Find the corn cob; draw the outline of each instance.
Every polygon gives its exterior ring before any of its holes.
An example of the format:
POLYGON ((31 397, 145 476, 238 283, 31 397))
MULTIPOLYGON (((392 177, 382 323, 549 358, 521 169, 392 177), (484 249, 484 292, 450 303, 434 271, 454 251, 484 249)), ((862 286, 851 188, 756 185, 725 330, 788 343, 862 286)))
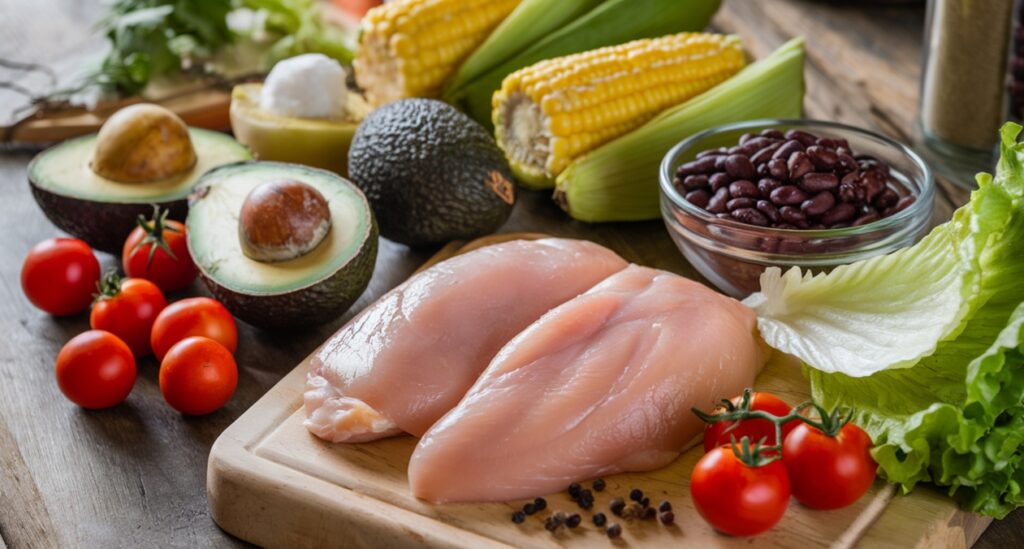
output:
MULTIPOLYGON (((722 0, 606 0, 589 11, 538 40, 533 33, 519 32, 517 26, 502 28, 502 34, 493 34, 488 41, 499 42, 502 46, 493 52, 493 67, 473 81, 463 84, 457 89, 447 88, 444 98, 461 109, 473 119, 492 130, 492 95, 500 89, 503 79, 517 70, 541 61, 645 38, 652 38, 687 31, 704 30, 722 0)), ((550 18, 561 12, 551 8, 543 17, 550 18)), ((567 0, 523 0, 527 2, 541 1, 551 3, 567 0)))
POLYGON ((804 57, 803 39, 797 38, 785 44, 770 56, 752 64, 730 79, 711 90, 683 104, 666 111, 640 128, 591 152, 576 161, 558 176, 555 199, 574 219, 592 222, 645 220, 659 218, 659 169, 664 155, 680 141, 696 133, 719 125, 759 118, 799 118, 802 114, 804 87, 803 73, 804 57))
POLYGON ((399 0, 371 9, 362 20, 359 51, 353 63, 357 82, 365 91, 368 100, 375 106, 406 97, 433 97, 439 95, 446 80, 450 78, 469 54, 482 43, 493 30, 518 4, 520 0, 399 0))
POLYGON ((704 33, 684 33, 655 39, 648 39, 541 62, 509 75, 493 98, 493 119, 498 143, 506 153, 518 178, 530 187, 553 187, 555 178, 576 158, 597 147, 640 126, 664 110, 698 95, 731 77, 745 65, 745 57, 738 37, 704 33))

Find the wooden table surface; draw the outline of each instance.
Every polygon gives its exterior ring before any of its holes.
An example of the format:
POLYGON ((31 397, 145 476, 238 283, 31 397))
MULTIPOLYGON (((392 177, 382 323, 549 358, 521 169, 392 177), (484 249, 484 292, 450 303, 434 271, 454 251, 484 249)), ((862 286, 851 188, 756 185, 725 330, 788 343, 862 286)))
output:
MULTIPOLYGON (((20 290, 19 271, 22 258, 34 243, 58 234, 32 202, 24 175, 29 153, 0 153, 0 289, 3 301, 0 328, 0 547, 156 547, 231 546, 241 544, 218 529, 208 515, 205 488, 207 454, 219 433, 346 320, 306 332, 287 335, 262 332, 240 324, 238 391, 222 411, 206 417, 185 418, 164 404, 157 385, 157 365, 152 358, 141 361, 137 385, 125 404, 106 411, 88 412, 65 401, 54 382, 53 361, 62 344, 88 327, 87 315, 57 320, 33 308, 20 290)), ((761 57, 788 38, 801 34, 807 37, 807 115, 874 129, 909 142, 915 114, 921 50, 923 10, 919 7, 863 8, 796 0, 728 0, 714 21, 716 29, 740 34, 753 54, 761 57)), ((90 34, 90 24, 100 11, 95 2, 71 0, 0 0, 0 58, 74 66, 84 51, 95 50, 99 40, 90 34)), ((533 231, 594 240, 612 247, 630 260, 699 278, 672 245, 660 222, 592 226, 568 220, 543 193, 526 193, 504 231, 533 231)), ((355 308, 360 308, 407 277, 429 254, 384 241, 372 284, 355 308)), ((1019 512, 993 525, 976 546, 985 548, 1024 546, 1024 514, 1019 512)), ((936 220, 944 220, 967 195, 943 183, 936 210, 936 220)), ((17 96, 0 90, 0 121, 16 106, 17 96)), ((115 258, 100 254, 104 267, 116 265, 115 258)), ((0 80, 17 79, 8 71, 0 70, 0 80)), ((191 293, 204 294, 198 282, 191 293)), ((21 82, 38 87, 39 79, 21 82)))

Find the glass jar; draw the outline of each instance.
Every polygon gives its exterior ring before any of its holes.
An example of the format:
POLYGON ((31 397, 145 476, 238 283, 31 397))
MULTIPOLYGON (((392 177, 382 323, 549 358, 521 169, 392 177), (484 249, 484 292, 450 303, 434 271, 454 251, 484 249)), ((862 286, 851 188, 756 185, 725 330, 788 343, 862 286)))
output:
POLYGON ((920 152, 940 175, 965 188, 974 188, 976 172, 991 171, 995 161, 999 128, 1005 119, 1007 108, 1007 61, 1014 0, 929 0, 926 18, 924 58, 916 141, 920 152))

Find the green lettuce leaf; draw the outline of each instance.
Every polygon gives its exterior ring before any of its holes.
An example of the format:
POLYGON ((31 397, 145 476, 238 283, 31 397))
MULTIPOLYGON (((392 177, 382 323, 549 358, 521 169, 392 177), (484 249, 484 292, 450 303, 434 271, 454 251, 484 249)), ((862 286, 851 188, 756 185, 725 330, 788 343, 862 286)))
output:
POLYGON ((1021 163, 1024 147, 1016 142, 1022 127, 1008 123, 1003 130, 1002 156, 995 177, 982 173, 971 201, 914 247, 835 270, 831 274, 814 277, 775 273, 762 278, 762 293, 749 301, 759 310, 759 325, 768 344, 802 358, 815 400, 827 408, 843 405, 857 409, 856 422, 871 434, 881 475, 908 491, 921 481, 944 486, 969 510, 1001 518, 1024 503, 1024 308, 1024 173, 1021 163))

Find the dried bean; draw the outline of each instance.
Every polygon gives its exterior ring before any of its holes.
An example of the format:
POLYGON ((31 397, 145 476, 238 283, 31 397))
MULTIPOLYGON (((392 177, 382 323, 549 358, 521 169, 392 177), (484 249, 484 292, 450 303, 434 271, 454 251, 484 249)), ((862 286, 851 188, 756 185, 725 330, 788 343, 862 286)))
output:
POLYGON ((770 198, 773 203, 777 205, 792 205, 801 203, 807 199, 807 194, 798 187, 794 185, 785 185, 773 190, 770 194, 770 198))
POLYGON ((724 163, 726 172, 731 177, 735 179, 751 179, 755 177, 756 173, 755 168, 748 157, 737 154, 727 156, 724 163))
POLYGON ((824 191, 817 194, 811 198, 802 202, 801 209, 804 213, 810 216, 818 216, 823 214, 832 208, 836 204, 835 196, 830 192, 824 191))
POLYGON ((685 195, 685 199, 692 204, 700 208, 707 208, 709 204, 711 197, 710 193, 702 188, 698 190, 690 191, 685 195))
POLYGON ((769 201, 767 200, 759 200, 756 204, 755 208, 763 214, 773 223, 778 223, 781 218, 778 208, 769 201))
POLYGON ((764 137, 755 137, 745 142, 741 142, 744 148, 753 149, 753 153, 759 151, 776 143, 774 140, 764 137))
POLYGON ((862 173, 860 181, 864 191, 864 201, 873 202, 885 189, 885 184, 886 176, 876 169, 872 169, 862 173))
POLYGON ((799 209, 792 206, 785 206, 780 209, 780 216, 783 222, 797 226, 806 225, 806 215, 799 209))
POLYGON ((896 212, 902 211, 911 205, 916 202, 916 197, 912 195, 908 195, 900 198, 897 203, 895 207, 896 212))
POLYGON ((727 209, 735 215, 735 210, 745 208, 752 208, 756 205, 756 201, 754 198, 744 197, 739 198, 733 198, 727 202, 727 209))
POLYGON ((801 180, 799 186, 804 190, 810 193, 814 193, 824 191, 831 191, 839 186, 839 181, 835 174, 815 172, 806 174, 801 180))
POLYGON ((776 129, 770 128, 761 131, 760 135, 764 137, 775 139, 784 139, 784 134, 780 131, 776 129))
POLYGON ((773 159, 788 159, 794 152, 801 152, 805 150, 804 145, 798 141, 794 140, 784 142, 777 151, 772 156, 773 159))
POLYGON ((813 145, 817 142, 818 138, 810 133, 801 130, 791 129, 785 133, 785 138, 787 139, 799 141, 805 148, 813 145))
POLYGON ((805 152, 799 151, 792 154, 787 161, 787 165, 790 177, 793 180, 798 180, 808 173, 814 171, 814 166, 810 159, 805 152))
MULTIPOLYGON (((749 207, 744 207, 732 211, 731 214, 734 219, 743 223, 758 226, 768 226, 768 220, 766 216, 756 209, 749 207)), ((736 199, 739 200, 752 200, 750 199, 736 199)))
POLYGON ((710 213, 722 213, 726 212, 726 204, 729 199, 729 195, 728 188, 722 187, 710 198, 706 208, 710 213))
POLYGON ((716 173, 710 176, 709 181, 712 192, 717 192, 721 188, 726 186, 730 183, 731 179, 726 173, 716 173))
POLYGON ((726 154, 726 148, 723 147, 718 149, 713 149, 701 152, 696 155, 696 158, 699 159, 711 156, 717 156, 721 155, 726 154))
POLYGON ((718 157, 713 156, 711 157, 706 157, 682 164, 677 170, 677 175, 683 177, 690 175, 705 174, 711 173, 714 169, 718 157))
POLYGON ((774 190, 782 185, 780 181, 776 179, 770 178, 763 178, 758 181, 757 188, 761 195, 762 196, 768 196, 774 190))
POLYGON ((779 180, 785 180, 789 179, 789 172, 786 159, 780 158, 774 158, 767 163, 768 170, 771 176, 779 180))
POLYGON ((713 157, 715 161, 714 170, 716 172, 722 172, 726 171, 726 166, 725 168, 726 160, 729 155, 721 155, 719 156, 713 157))
POLYGON ((762 163, 764 164, 757 165, 756 168, 757 175, 761 177, 766 177, 770 175, 768 168, 767 163, 762 163))
POLYGON ((835 205, 821 216, 821 223, 831 226, 851 220, 857 213, 856 208, 851 204, 842 202, 835 205))
POLYGON ((886 189, 872 201, 875 207, 880 210, 885 210, 896 205, 899 199, 899 197, 896 192, 891 189, 886 189))
POLYGON ((750 160, 757 166, 759 166, 770 160, 775 152, 780 148, 780 144, 773 144, 761 149, 751 156, 750 160))
POLYGON ((683 187, 689 190, 693 190, 707 187, 709 182, 707 175, 692 175, 686 177, 683 181, 683 187))
POLYGON ((854 158, 848 154, 844 153, 842 154, 838 154, 838 166, 841 171, 846 172, 854 172, 859 171, 859 166, 854 158))
POLYGON ((815 167, 821 170, 830 170, 834 168, 838 162, 838 155, 832 150, 815 145, 807 148, 806 153, 811 160, 815 167))
POLYGON ((759 196, 758 187, 748 180, 739 180, 732 182, 729 186, 729 192, 731 197, 735 198, 750 197, 755 198, 759 196))
POLYGON ((749 132, 741 135, 738 141, 741 146, 745 144, 756 137, 756 134, 749 132))

